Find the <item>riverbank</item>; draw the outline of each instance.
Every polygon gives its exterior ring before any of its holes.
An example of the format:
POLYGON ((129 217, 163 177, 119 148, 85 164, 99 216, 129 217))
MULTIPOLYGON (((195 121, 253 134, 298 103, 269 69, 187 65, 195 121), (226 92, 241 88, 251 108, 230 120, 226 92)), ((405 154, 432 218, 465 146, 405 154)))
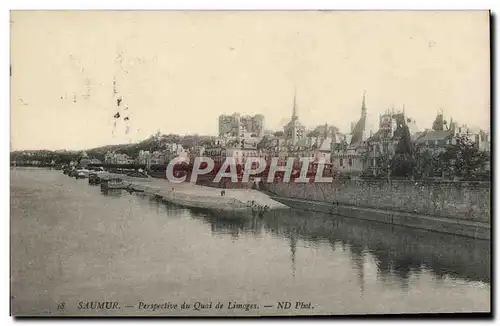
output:
POLYGON ((260 213, 270 210, 289 209, 286 205, 272 199, 267 194, 251 189, 224 189, 225 193, 222 197, 221 193, 222 189, 202 186, 187 182, 181 183, 171 183, 165 179, 147 178, 137 178, 109 173, 100 175, 100 179, 107 179, 116 177, 122 179, 127 190, 132 191, 142 192, 148 195, 153 196, 160 200, 181 206, 193 208, 214 210, 221 213, 228 213, 230 217, 244 216, 249 213, 260 213))
POLYGON ((293 208, 308 211, 327 213, 334 215, 373 221, 388 224, 397 225, 456 235, 485 240, 490 240, 491 231, 489 223, 443 217, 428 216, 419 214, 378 209, 352 206, 348 205, 336 204, 319 201, 280 197, 275 195, 270 195, 271 198, 293 208))
POLYGON ((473 219, 455 218, 448 216, 439 216, 417 212, 410 212, 402 210, 368 207, 335 201, 329 202, 322 200, 314 200, 306 198, 291 198, 271 192, 261 191, 246 188, 227 188, 225 196, 219 195, 222 189, 218 188, 203 186, 191 183, 183 183, 175 184, 163 179, 150 178, 145 179, 117 175, 130 184, 133 189, 153 195, 159 199, 170 203, 186 207, 214 210, 219 214, 233 218, 239 215, 244 216, 253 211, 249 204, 252 200, 256 208, 267 206, 271 210, 278 210, 292 208, 301 210, 326 213, 334 215, 414 228, 484 240, 490 240, 491 230, 489 219, 473 219))

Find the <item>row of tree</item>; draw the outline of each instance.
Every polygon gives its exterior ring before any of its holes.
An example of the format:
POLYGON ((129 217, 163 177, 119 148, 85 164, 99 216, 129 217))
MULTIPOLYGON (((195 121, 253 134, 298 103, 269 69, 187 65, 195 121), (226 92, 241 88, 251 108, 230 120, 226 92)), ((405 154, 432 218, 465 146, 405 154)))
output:
MULTIPOLYGON (((182 145, 184 149, 189 149, 197 145, 206 146, 214 143, 214 137, 195 135, 190 135, 182 136, 174 134, 162 134, 159 132, 143 141, 137 143, 116 145, 108 145, 86 150, 88 157, 98 159, 104 162, 105 154, 109 151, 113 151, 117 153, 126 154, 131 157, 136 157, 141 150, 153 152, 156 151, 162 151, 166 149, 168 144, 174 143, 182 145)), ((79 162, 82 157, 82 151, 60 151, 38 150, 30 151, 16 151, 10 153, 10 160, 20 163, 37 161, 42 165, 50 165, 53 160, 57 164, 67 164, 72 161, 79 162)))

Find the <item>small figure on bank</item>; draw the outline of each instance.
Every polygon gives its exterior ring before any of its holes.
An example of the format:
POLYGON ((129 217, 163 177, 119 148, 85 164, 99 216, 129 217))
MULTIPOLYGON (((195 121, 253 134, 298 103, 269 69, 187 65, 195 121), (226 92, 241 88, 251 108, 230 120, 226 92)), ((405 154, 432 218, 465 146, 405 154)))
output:
POLYGON ((221 192, 221 196, 225 196, 225 190, 222 190, 221 192))

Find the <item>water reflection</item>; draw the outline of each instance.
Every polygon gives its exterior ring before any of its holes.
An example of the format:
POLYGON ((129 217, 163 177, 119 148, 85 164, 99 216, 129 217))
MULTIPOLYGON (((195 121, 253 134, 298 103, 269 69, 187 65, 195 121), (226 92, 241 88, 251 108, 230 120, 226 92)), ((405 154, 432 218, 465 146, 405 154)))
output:
POLYGON ((214 214, 201 210, 194 210, 192 215, 210 225, 213 234, 229 234, 236 239, 242 234, 261 235, 264 231, 287 240, 290 246, 292 274, 295 274, 297 240, 301 240, 313 246, 329 243, 332 251, 341 250, 349 255, 353 269, 358 272, 361 294, 364 290, 365 269, 368 263, 377 268, 377 278, 382 281, 397 278, 402 288, 407 288, 411 275, 431 272, 439 279, 447 276, 482 282, 490 283, 490 247, 488 241, 471 239, 463 237, 371 222, 313 212, 290 211, 270 212, 262 218, 233 221, 219 218, 214 214))
MULTIPOLYGON (((310 300, 315 306, 314 314, 489 311, 490 285, 466 280, 489 282, 489 243, 433 233, 307 212, 274 212, 261 218, 231 220, 214 213, 167 205, 140 193, 130 194, 124 191, 116 197, 101 194, 99 187, 91 187, 84 181, 77 182, 57 171, 29 171, 13 170, 11 180, 11 277, 12 309, 17 314, 61 314, 56 309, 58 302, 65 301, 70 315, 97 314, 78 310, 77 301, 118 300, 131 303, 140 300, 154 302, 196 300, 217 300, 267 304, 285 300, 292 301, 310 300), (401 290, 405 283, 410 285, 408 290, 401 290)), ((283 310, 273 309, 253 313, 283 315, 283 310)), ((217 315, 228 315, 229 311, 219 311, 217 315)), ((235 311, 231 315, 248 314, 235 311)), ((301 314, 294 310, 288 314, 301 314)))
POLYGON ((101 193, 105 196, 113 198, 117 198, 122 197, 123 193, 121 189, 101 189, 101 193))

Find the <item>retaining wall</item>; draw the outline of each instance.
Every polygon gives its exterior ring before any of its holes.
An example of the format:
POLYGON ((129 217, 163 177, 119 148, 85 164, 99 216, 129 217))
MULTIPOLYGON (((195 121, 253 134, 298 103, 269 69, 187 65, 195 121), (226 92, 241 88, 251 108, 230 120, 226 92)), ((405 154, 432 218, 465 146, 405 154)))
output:
POLYGON ((426 215, 471 220, 485 222, 490 222, 490 198, 491 184, 487 182, 440 182, 424 183, 405 181, 389 181, 340 180, 330 183, 279 183, 265 184, 265 189, 280 197, 330 202, 335 202, 339 204, 421 214, 426 215))

